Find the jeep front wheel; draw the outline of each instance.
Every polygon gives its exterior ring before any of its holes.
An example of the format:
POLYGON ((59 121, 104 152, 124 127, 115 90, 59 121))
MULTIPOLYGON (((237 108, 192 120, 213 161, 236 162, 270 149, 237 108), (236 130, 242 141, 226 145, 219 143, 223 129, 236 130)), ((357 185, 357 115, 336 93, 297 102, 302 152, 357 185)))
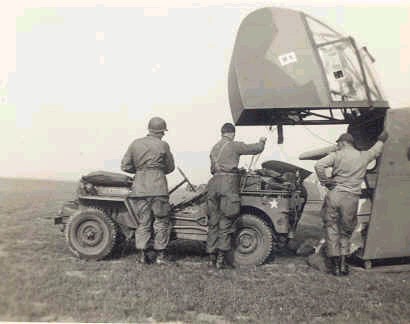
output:
POLYGON ((273 245, 273 235, 272 230, 268 224, 262 219, 256 215, 250 214, 243 214, 236 220, 236 231, 233 237, 233 247, 232 260, 235 265, 259 265, 265 262, 272 251, 273 245))
POLYGON ((116 243, 118 234, 119 235, 117 226, 107 214, 102 210, 95 208, 87 208, 76 212, 70 217, 66 227, 66 239, 69 247, 72 253, 82 259, 93 260, 101 260, 111 253, 116 243))

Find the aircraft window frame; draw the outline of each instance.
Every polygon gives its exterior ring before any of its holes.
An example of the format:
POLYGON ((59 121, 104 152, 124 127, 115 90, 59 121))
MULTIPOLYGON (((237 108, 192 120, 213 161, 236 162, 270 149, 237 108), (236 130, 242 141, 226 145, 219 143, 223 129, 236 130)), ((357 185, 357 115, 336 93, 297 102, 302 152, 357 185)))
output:
POLYGON ((362 47, 359 49, 354 38, 350 36, 346 36, 338 32, 323 22, 311 16, 305 14, 306 24, 312 37, 313 44, 317 53, 325 75, 328 88, 330 90, 329 97, 332 102, 336 104, 340 103, 353 104, 366 101, 369 107, 373 107, 373 102, 387 101, 381 88, 377 73, 373 64, 375 61, 368 51, 366 47, 362 47), (345 64, 343 67, 346 72, 345 74, 343 70, 335 71, 337 75, 333 75, 332 71, 329 72, 329 60, 325 59, 326 54, 323 53, 324 47, 332 45, 336 47, 342 43, 345 49, 337 49, 337 55, 345 64), (350 53, 342 53, 347 48, 350 53), (339 91, 334 86, 339 83, 339 91))

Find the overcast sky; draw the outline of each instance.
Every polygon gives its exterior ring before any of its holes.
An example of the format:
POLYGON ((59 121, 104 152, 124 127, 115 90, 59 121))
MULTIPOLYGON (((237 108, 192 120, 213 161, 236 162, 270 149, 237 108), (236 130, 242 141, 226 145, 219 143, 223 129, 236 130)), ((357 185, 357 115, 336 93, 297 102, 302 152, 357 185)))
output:
MULTIPOLYGON (((164 139, 169 142, 177 163, 196 184, 209 179, 209 151, 219 137, 220 126, 226 121, 231 121, 227 89, 227 72, 237 30, 242 19, 253 10, 272 5, 301 10, 323 21, 336 29, 354 37, 361 45, 365 45, 376 59, 376 66, 383 88, 392 107, 410 107, 410 1, 200 1, 200 5, 189 1, 37 1, 0 2, 0 131, 0 176, 76 180, 82 175, 95 170, 120 171, 120 161, 128 145, 134 138, 144 136, 149 118, 157 115, 167 119, 169 131, 164 139)), ((260 136, 268 136, 268 147, 259 160, 282 159, 311 169, 312 163, 298 162, 297 158, 300 152, 329 145, 326 141, 333 142, 345 127, 285 127, 285 143, 279 147, 276 143, 276 133, 270 133, 265 127, 238 127, 237 139, 249 142, 257 141, 260 136)), ((178 180, 178 175, 172 174, 171 184, 178 180)), ((246 166, 250 159, 245 157, 241 163, 246 166)))

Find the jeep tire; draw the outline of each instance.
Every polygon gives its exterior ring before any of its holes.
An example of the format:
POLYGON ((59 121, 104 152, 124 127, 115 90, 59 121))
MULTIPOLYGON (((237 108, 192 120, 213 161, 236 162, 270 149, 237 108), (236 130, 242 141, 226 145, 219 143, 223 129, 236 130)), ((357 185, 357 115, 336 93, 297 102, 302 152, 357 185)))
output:
POLYGON ((70 216, 65 231, 66 240, 70 249, 73 254, 82 259, 91 260, 100 260, 108 256, 113 250, 116 244, 119 233, 118 227, 108 215, 103 210, 89 206, 88 208, 79 210, 70 216))
POLYGON ((234 265, 237 266, 258 265, 263 264, 270 255, 273 248, 273 233, 271 228, 262 218, 257 215, 246 213, 239 216, 236 222, 236 230, 233 236, 233 249, 231 258, 234 265))

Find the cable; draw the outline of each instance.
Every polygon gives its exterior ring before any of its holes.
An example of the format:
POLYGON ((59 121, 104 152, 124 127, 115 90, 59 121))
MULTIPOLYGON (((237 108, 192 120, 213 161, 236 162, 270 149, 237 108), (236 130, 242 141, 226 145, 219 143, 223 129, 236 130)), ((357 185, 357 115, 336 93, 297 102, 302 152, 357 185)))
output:
MULTIPOLYGON (((278 158, 285 161, 289 160, 289 156, 288 155, 284 149, 284 145, 282 144, 277 145, 277 146, 279 149, 280 150, 276 152, 279 154, 278 158)), ((266 126, 266 128, 269 134, 272 138, 273 143, 274 141, 274 134, 275 127, 277 130, 277 125, 272 125, 270 126, 266 126)))
POLYGON ((280 158, 285 159, 284 161, 286 161, 290 160, 289 156, 284 149, 284 146, 282 145, 278 145, 279 149, 279 150, 281 154, 280 158))
POLYGON ((331 142, 321 137, 315 133, 311 131, 311 130, 306 127, 306 125, 303 125, 303 126, 310 134, 326 143, 333 145, 334 143, 331 142))
POLYGON ((272 139, 272 142, 274 142, 274 137, 273 133, 274 131, 274 127, 277 128, 277 126, 272 125, 270 126, 266 126, 266 127, 268 134, 268 138, 270 134, 271 137, 272 139))

